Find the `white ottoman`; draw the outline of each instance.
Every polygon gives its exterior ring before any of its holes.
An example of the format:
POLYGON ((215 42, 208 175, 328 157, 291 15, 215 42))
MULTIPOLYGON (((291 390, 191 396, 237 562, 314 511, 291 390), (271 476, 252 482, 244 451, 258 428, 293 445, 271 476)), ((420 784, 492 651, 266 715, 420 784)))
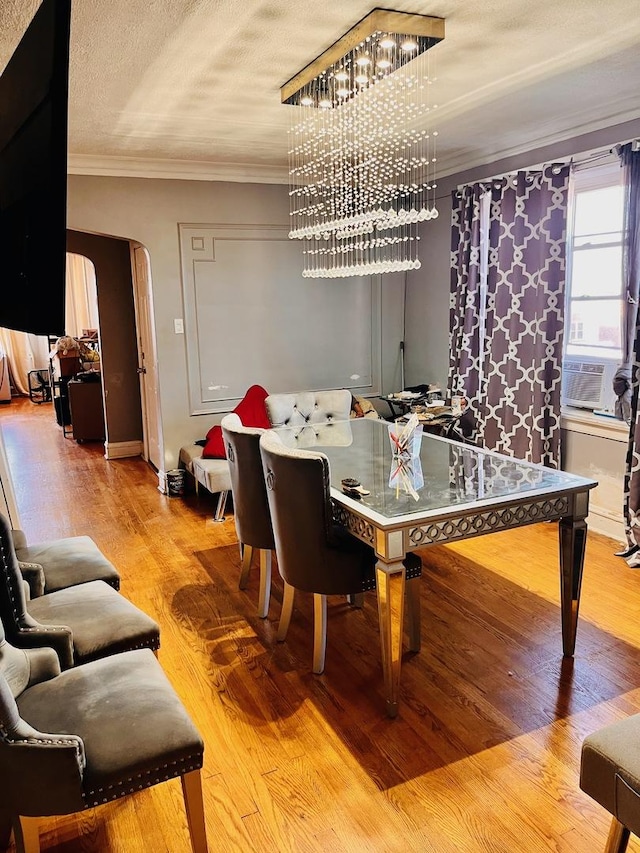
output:
POLYGON ((181 447, 179 458, 179 463, 194 479, 196 495, 200 485, 213 494, 219 494, 216 511, 214 521, 224 521, 224 510, 227 496, 231 488, 231 483, 228 463, 226 459, 209 459, 202 458, 203 447, 195 444, 181 447))

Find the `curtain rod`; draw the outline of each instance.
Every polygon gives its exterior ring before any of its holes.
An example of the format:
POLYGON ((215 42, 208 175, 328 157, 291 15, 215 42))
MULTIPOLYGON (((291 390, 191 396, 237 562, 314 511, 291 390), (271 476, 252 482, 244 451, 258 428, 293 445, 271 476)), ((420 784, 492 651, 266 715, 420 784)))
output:
POLYGON ((640 150, 640 139, 636 138, 632 138, 619 142, 612 146, 591 152, 580 152, 567 158, 560 158, 526 167, 523 169, 516 169, 495 175, 490 176, 469 182, 458 184, 455 189, 459 189, 472 183, 482 183, 486 181, 497 180, 511 176, 521 171, 532 169, 540 169, 552 165, 570 165, 576 167, 583 167, 595 161, 603 159, 617 154, 617 149, 621 146, 632 142, 634 152, 640 150))

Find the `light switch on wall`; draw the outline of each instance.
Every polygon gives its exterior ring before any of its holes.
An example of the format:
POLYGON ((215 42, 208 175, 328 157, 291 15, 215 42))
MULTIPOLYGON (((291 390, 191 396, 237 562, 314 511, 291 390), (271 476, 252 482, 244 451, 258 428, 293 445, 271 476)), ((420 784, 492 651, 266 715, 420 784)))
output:
POLYGON ((175 334, 183 334, 184 332, 184 328, 183 319, 179 318, 181 319, 174 319, 174 328, 175 334))

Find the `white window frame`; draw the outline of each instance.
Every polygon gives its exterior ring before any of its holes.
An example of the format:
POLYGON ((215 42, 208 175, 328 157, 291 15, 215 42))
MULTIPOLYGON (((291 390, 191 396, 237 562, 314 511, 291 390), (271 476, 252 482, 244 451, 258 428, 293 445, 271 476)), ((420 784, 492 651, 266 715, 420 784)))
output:
MULTIPOLYGON (((566 261, 565 318, 565 331, 563 348, 565 358, 578 358, 579 356, 567 353, 567 347, 569 343, 571 323, 571 316, 570 312, 575 220, 576 202, 576 195, 581 192, 599 189, 622 183, 622 175, 619 157, 612 155, 606 161, 597 165, 584 165, 575 167, 572 173, 569 186, 566 261)), ((620 358, 603 354, 601 358, 603 362, 619 363, 620 358)), ((621 323, 622 321, 622 303, 624 299, 624 294, 622 288, 622 275, 620 277, 621 323)))

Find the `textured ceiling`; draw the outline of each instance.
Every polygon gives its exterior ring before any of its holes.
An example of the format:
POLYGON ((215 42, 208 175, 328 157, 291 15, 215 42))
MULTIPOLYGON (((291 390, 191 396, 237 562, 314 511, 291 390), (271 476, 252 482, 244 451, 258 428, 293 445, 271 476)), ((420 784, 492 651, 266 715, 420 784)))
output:
MULTIPOLYGON (((369 0, 145 0, 75 0, 72 16, 69 137, 70 169, 89 173, 285 180, 289 107, 280 104, 279 87, 375 7, 369 0)), ((437 89, 440 172, 448 172, 640 116, 640 18, 637 0, 457 0, 398 0, 381 6, 445 18, 447 38, 432 51, 437 58, 437 89)), ((39 4, 38 0, 0 0, 0 68, 4 67, 39 4)))

